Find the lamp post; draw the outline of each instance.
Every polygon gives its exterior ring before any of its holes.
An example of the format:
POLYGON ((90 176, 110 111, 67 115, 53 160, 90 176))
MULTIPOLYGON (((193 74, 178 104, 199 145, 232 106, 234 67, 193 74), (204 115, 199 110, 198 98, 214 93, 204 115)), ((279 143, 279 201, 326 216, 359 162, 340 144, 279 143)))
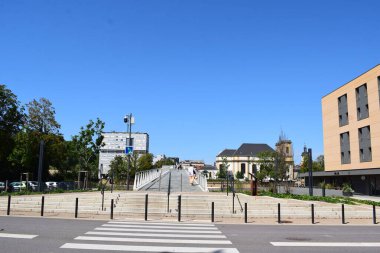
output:
POLYGON ((313 196, 313 179, 312 162, 312 149, 307 149, 305 145, 304 148, 304 152, 302 154, 304 160, 306 156, 308 160, 308 176, 309 194, 311 196, 313 196))
MULTIPOLYGON (((127 171, 127 190, 129 190, 130 170, 131 156, 131 152, 128 152, 127 154, 127 150, 131 150, 127 147, 132 147, 131 138, 131 128, 133 121, 132 123, 133 118, 132 117, 132 113, 129 114, 124 117, 124 121, 127 125, 128 124, 129 135, 128 142, 126 142, 126 155, 128 156, 127 171)), ((133 154, 133 150, 132 148, 132 152, 133 154)))

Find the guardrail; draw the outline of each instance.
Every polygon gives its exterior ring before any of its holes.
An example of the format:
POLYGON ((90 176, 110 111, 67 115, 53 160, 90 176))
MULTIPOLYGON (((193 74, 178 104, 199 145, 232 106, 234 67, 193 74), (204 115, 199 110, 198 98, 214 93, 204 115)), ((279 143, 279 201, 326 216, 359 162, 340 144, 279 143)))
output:
POLYGON ((196 175, 198 179, 197 180, 199 185, 202 190, 202 191, 206 192, 210 191, 208 189, 207 177, 202 173, 197 172, 197 175, 196 175))
POLYGON ((133 190, 136 191, 140 190, 140 189, 148 184, 154 180, 160 177, 161 177, 169 172, 169 168, 162 168, 160 169, 153 169, 145 171, 137 172, 135 176, 133 190))

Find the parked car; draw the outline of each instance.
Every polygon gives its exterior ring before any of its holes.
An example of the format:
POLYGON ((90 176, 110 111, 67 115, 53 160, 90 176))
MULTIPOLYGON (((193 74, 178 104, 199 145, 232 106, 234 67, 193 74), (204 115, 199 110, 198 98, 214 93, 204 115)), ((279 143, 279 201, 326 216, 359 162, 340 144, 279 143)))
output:
POLYGON ((28 189, 32 191, 37 191, 38 189, 38 182, 36 181, 28 181, 28 189))
POLYGON ((52 190, 52 189, 56 189, 57 187, 57 182, 45 182, 47 189, 52 190))
POLYGON ((4 182, 0 182, 0 192, 5 191, 5 183, 4 182))
POLYGON ((58 188, 65 190, 74 190, 75 186, 75 183, 73 182, 58 182, 57 185, 58 188))
POLYGON ((17 182, 13 182, 9 184, 10 191, 14 192, 24 190, 22 189, 26 189, 26 184, 25 182, 15 181, 17 182))

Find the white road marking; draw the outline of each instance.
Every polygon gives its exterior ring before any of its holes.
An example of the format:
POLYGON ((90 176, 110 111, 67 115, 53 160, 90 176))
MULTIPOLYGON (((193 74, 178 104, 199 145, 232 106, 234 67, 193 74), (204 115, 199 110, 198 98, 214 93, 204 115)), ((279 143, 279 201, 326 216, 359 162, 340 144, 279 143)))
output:
POLYGON ((150 252, 167 252, 194 253, 205 252, 209 253, 213 252, 224 253, 240 253, 236 248, 219 248, 197 247, 178 247, 156 246, 145 246, 123 245, 118 245, 96 244, 84 244, 70 243, 66 243, 59 248, 74 249, 82 249, 110 251, 127 251, 150 252))
POLYGON ((186 244, 233 244, 228 240, 196 240, 174 239, 166 239, 144 238, 124 238, 116 237, 84 236, 79 236, 73 239, 78 240, 83 240, 100 241, 104 241, 123 242, 152 243, 167 243, 186 244))
POLYGON ((0 237, 4 238, 8 238, 25 239, 32 239, 38 236, 39 235, 32 235, 24 234, 20 234, 4 233, 0 233, 0 237))
POLYGON ((215 227, 215 225, 211 224, 193 223, 174 223, 156 222, 137 222, 119 221, 111 221, 107 223, 114 224, 122 224, 141 225, 161 225, 180 226, 191 226, 208 227, 215 227))
POLYGON ((270 243, 274 246, 287 247, 380 247, 380 243, 362 242, 355 243, 351 242, 272 242, 270 243))
POLYGON ((87 232, 84 234, 95 235, 104 235, 123 236, 129 236, 156 237, 160 237, 179 238, 205 238, 220 239, 224 239, 227 237, 223 235, 207 235, 203 234, 199 235, 183 234, 167 234, 147 233, 133 233, 113 232, 96 232, 89 231, 91 232, 87 232))
POLYGON ((113 228, 106 228, 102 227, 100 228, 95 228, 95 230, 112 231, 117 231, 136 232, 146 232, 171 233, 187 233, 192 234, 190 233, 197 234, 221 234, 221 232, 219 231, 208 231, 182 230, 178 230, 158 229, 145 229, 125 228, 117 228, 111 227, 113 228))
POLYGON ((213 227, 180 227, 180 228, 176 226, 164 226, 152 225, 154 226, 147 225, 141 226, 143 225, 130 225, 112 224, 105 224, 101 226, 110 227, 115 227, 134 228, 148 228, 167 229, 174 229, 193 230, 197 230, 195 229, 202 230, 217 230, 217 228, 213 227))

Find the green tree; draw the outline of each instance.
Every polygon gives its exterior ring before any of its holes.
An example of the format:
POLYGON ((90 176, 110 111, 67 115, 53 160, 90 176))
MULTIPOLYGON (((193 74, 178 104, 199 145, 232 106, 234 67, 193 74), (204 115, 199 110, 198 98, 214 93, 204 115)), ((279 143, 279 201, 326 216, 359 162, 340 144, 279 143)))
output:
POLYGON ((62 160, 65 154, 65 146, 63 137, 59 132, 60 126, 55 119, 55 112, 54 108, 49 100, 42 97, 39 101, 34 100, 27 104, 27 114, 25 117, 25 123, 22 130, 18 132, 14 139, 15 141, 15 145, 12 152, 9 156, 9 160, 16 169, 14 170, 15 176, 19 177, 19 173, 31 172, 34 178, 36 178, 38 174, 38 165, 40 141, 43 140, 45 144, 44 151, 43 169, 42 178, 44 181, 51 177, 49 175, 49 170, 53 171, 58 171, 62 169, 62 160))
POLYGON ((217 178, 224 178, 222 179, 226 178, 227 174, 228 168, 230 165, 228 162, 227 157, 223 157, 222 159, 222 163, 218 172, 217 173, 217 178))
POLYGON ((56 121, 55 116, 55 109, 52 104, 48 99, 44 98, 40 98, 38 101, 34 99, 26 105, 28 110, 27 124, 26 125, 29 131, 35 131, 45 133, 59 134, 60 124, 56 121))
MULTIPOLYGON (((324 157, 323 155, 319 155, 316 160, 312 162, 312 171, 324 171, 324 157)), ((304 173, 309 171, 308 166, 308 154, 304 154, 303 157, 301 164, 301 170, 300 168, 301 173, 304 173)))
MULTIPOLYGON (((62 135, 46 134, 34 131, 20 131, 15 138, 15 146, 9 157, 9 160, 15 168, 13 176, 19 177, 20 173, 24 173, 28 172, 33 174, 33 178, 37 178, 38 172, 39 148, 41 140, 44 140, 45 146, 44 150, 43 171, 43 180, 50 179, 49 170, 56 170, 60 172, 64 169, 62 162, 65 158, 66 152, 65 142, 62 135)), ((62 176, 58 172, 57 176, 62 176)), ((60 179, 63 177, 57 177, 60 179)))
POLYGON ((127 178, 127 161, 125 156, 117 156, 111 161, 110 166, 111 170, 110 168, 109 174, 113 174, 114 178, 116 182, 125 182, 127 178))
POLYGON ((100 149, 104 144, 102 143, 103 139, 102 132, 104 128, 105 123, 98 118, 95 122, 91 120, 89 122, 85 127, 82 126, 78 135, 73 136, 72 141, 76 151, 78 158, 79 166, 77 166, 77 170, 82 170, 89 171, 91 178, 96 178, 98 170, 97 171, 98 166, 99 154, 100 149))
POLYGON ((0 85, 0 172, 1 178, 6 179, 12 176, 12 168, 11 163, 7 160, 12 151, 15 144, 14 141, 15 136, 20 130, 22 126, 24 118, 23 108, 21 107, 16 95, 12 93, 12 90, 7 89, 5 85, 0 85))
POLYGON ((149 153, 141 155, 138 159, 138 170, 140 171, 149 170, 153 168, 153 155, 149 153))
POLYGON ((154 165, 155 168, 161 168, 166 165, 175 165, 175 162, 171 159, 164 157, 164 158, 156 162, 154 165))
POLYGON ((289 165, 286 163, 285 156, 282 152, 277 152, 265 151, 258 154, 259 161, 258 162, 260 165, 260 170, 257 176, 258 181, 262 182, 266 178, 273 182, 272 186, 272 190, 276 192, 276 185, 280 182, 285 180, 288 178, 287 173, 288 173, 289 165))

